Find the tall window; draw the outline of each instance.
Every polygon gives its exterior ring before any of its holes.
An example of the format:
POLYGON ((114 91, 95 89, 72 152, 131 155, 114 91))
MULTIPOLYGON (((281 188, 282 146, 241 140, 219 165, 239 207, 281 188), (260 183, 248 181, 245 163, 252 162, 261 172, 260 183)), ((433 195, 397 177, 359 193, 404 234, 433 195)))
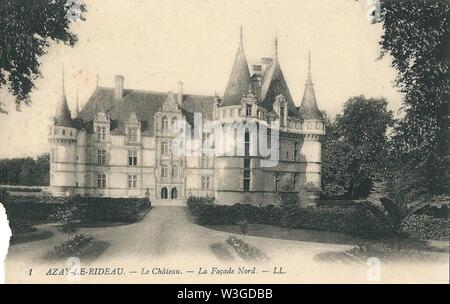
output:
POLYGON ((97 177, 97 188, 106 188, 106 174, 98 174, 97 177))
POLYGON ((244 191, 249 191, 250 189, 250 178, 251 174, 250 163, 250 158, 244 158, 244 168, 243 183, 243 187, 244 191))
POLYGON ((210 149, 214 149, 215 145, 215 139, 212 132, 211 133, 207 132, 209 133, 202 133, 202 149, 206 150, 210 149))
POLYGON ((128 175, 128 188, 137 188, 137 175, 128 175))
POLYGON ((172 165, 172 170, 171 174, 172 172, 172 177, 177 177, 178 175, 178 168, 175 164, 173 167, 172 165))
POLYGON ((275 173, 275 191, 279 191, 280 178, 280 174, 279 173, 275 173))
POLYGON ((280 105, 280 126, 285 126, 285 108, 283 104, 281 107, 280 105))
POLYGON ((206 147, 206 146, 208 143, 209 138, 210 134, 208 133, 202 133, 202 146, 205 147, 206 147))
POLYGON ((128 150, 128 165, 131 166, 137 166, 137 155, 138 151, 134 150, 130 150, 129 152, 128 150))
POLYGON ((246 129, 245 132, 245 137, 244 141, 245 147, 245 156, 249 156, 250 154, 250 133, 248 129, 246 129))
POLYGON ((294 144, 294 161, 296 161, 298 157, 298 145, 296 141, 294 144))
POLYGON ((106 165, 107 163, 107 154, 106 150, 97 150, 97 164, 100 165, 106 165))
POLYGON ((168 143, 166 142, 162 142, 161 145, 161 154, 164 155, 168 155, 168 143))
POLYGON ((171 126, 172 130, 173 130, 177 122, 177 118, 175 117, 173 118, 172 118, 171 122, 171 126))
POLYGON ((97 140, 100 141, 105 141, 106 139, 106 126, 97 126, 96 130, 97 136, 97 140))
POLYGON ((161 177, 165 178, 169 176, 168 172, 168 168, 167 166, 163 166, 162 168, 161 166, 161 177))
POLYGON ((130 143, 137 143, 138 141, 138 129, 136 128, 128 128, 127 131, 127 142, 130 143))
POLYGON ((208 176, 202 176, 201 179, 201 189, 204 190, 209 190, 210 188, 210 177, 208 176))
POLYGON ((201 159, 201 168, 209 168, 209 158, 206 156, 202 156, 201 159))
POLYGON ((271 132, 272 131, 268 130, 267 137, 267 148, 270 149, 271 149, 272 141, 272 137, 271 132))
POLYGON ((168 119, 167 117, 163 117, 161 121, 161 128, 163 131, 167 131, 168 129, 168 119))
POLYGON ((296 173, 293 173, 293 184, 294 190, 297 190, 298 186, 297 187, 298 181, 298 175, 300 174, 296 173))

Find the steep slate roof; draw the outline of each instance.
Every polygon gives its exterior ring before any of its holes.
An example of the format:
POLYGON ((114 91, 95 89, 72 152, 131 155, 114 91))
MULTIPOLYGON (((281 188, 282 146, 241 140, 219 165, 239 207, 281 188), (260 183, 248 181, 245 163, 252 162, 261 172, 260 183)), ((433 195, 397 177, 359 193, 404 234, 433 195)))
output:
POLYGON ((277 56, 271 64, 267 69, 263 76, 261 88, 261 105, 269 111, 273 110, 273 104, 276 98, 279 94, 283 94, 288 104, 289 117, 300 117, 299 113, 295 105, 281 69, 277 56))
MULTIPOLYGON (((124 134, 125 128, 125 124, 132 112, 136 113, 137 117, 141 122, 142 130, 144 135, 154 135, 154 115, 161 110, 163 104, 168 97, 168 93, 149 91, 134 90, 126 89, 121 100, 114 99, 114 89, 110 88, 98 87, 80 112, 80 118, 86 123, 78 125, 84 125, 87 130, 92 130, 91 126, 96 114, 102 111, 109 114, 111 121, 111 130, 112 134, 124 134)), ((187 95, 183 95, 183 104, 180 108, 189 122, 193 116, 193 112, 200 112, 209 119, 212 119, 214 99, 214 96, 187 95)))
POLYGON ((299 111, 304 119, 323 119, 322 113, 319 110, 317 104, 314 90, 312 80, 310 69, 309 69, 302 101, 299 111))
POLYGON ((182 108, 187 111, 191 113, 201 113, 204 120, 213 120, 214 102, 214 96, 198 95, 183 95, 183 101, 182 108))
POLYGON ((250 74, 248 66, 243 47, 242 36, 242 28, 241 31, 241 37, 239 47, 235 59, 231 73, 226 88, 221 106, 225 106, 240 105, 241 103, 242 95, 246 93, 251 82, 250 79, 250 74))
POLYGON ((89 99, 80 112, 79 116, 82 120, 87 121, 92 121, 95 117, 98 112, 103 112, 108 113, 113 106, 115 101, 114 96, 114 89, 112 88, 97 87, 89 99))
POLYGON ((260 97, 261 105, 269 111, 269 112, 273 110, 273 103, 279 94, 283 94, 288 103, 288 116, 301 118, 301 116, 294 103, 280 66, 277 55, 277 39, 275 42, 275 58, 264 73, 262 80, 260 93, 259 90, 259 86, 251 78, 247 62, 243 48, 242 35, 242 28, 241 31, 241 38, 240 43, 224 95, 221 106, 241 105, 242 96, 246 94, 250 86, 252 87, 255 94, 260 97))

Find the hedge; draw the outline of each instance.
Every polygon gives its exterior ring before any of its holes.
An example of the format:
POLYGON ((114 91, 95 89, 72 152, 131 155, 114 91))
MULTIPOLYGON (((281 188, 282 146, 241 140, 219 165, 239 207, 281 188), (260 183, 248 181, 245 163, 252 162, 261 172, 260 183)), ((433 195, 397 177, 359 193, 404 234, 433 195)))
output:
POLYGON ((427 215, 411 215, 401 226, 401 231, 409 236, 413 238, 420 239, 425 239, 444 240, 449 241, 449 222, 448 218, 438 218, 427 215))
POLYGON ((190 197, 187 202, 188 209, 196 216, 198 224, 207 225, 232 225, 244 220, 253 223, 275 225, 291 228, 332 231, 348 233, 349 234, 366 238, 375 238, 392 233, 392 227, 374 216, 367 210, 362 207, 349 209, 350 208, 309 208, 291 207, 257 206, 245 204, 225 205, 216 205, 212 199, 208 199, 196 197, 190 197))
POLYGON ((65 197, 48 197, 42 196, 38 197, 22 196, 16 197, 8 197, 4 204, 8 217, 13 220, 26 220, 32 222, 47 221, 60 210, 76 205, 79 207, 85 221, 100 221, 123 222, 134 222, 140 219, 141 214, 150 209, 151 204, 148 198, 95 198, 77 197, 73 198, 65 197))

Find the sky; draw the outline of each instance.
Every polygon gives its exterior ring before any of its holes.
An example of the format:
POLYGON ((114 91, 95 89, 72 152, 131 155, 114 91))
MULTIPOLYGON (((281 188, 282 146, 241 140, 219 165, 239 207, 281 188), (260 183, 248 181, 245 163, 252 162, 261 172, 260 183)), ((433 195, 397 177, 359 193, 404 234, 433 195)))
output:
POLYGON ((0 89, 0 99, 6 103, 9 115, 0 115, 0 158, 29 156, 34 157, 49 150, 47 139, 48 126, 62 91, 62 66, 65 72, 65 89, 70 108, 74 109, 78 90, 80 108, 86 103, 96 86, 114 87, 114 75, 119 74, 125 76, 125 88, 167 92, 177 90, 177 81, 183 81, 185 93, 208 94, 223 94, 238 46, 240 25, 243 26, 244 48, 249 64, 258 64, 261 57, 271 57, 274 53, 274 39, 278 36, 278 56, 285 77, 296 105, 300 105, 307 73, 308 52, 311 51, 311 70, 319 108, 332 117, 341 111, 347 98, 363 94, 367 97, 386 97, 389 103, 389 109, 397 113, 402 97, 392 85, 396 75, 389 56, 379 60, 379 41, 382 33, 381 24, 371 24, 368 18, 369 7, 365 0, 245 0, 208 0, 85 0, 87 7, 86 21, 73 23, 72 29, 78 36, 79 40, 75 47, 52 43, 46 55, 40 59, 42 75, 36 82, 36 89, 31 93, 32 107, 23 106, 21 112, 14 111, 14 100, 5 88, 0 89))

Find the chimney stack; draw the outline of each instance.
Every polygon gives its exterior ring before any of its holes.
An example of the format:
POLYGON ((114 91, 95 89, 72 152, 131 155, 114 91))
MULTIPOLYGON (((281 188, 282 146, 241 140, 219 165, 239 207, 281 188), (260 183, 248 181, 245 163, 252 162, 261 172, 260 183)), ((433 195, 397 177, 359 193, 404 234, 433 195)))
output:
POLYGON ((124 77, 121 75, 116 75, 115 78, 115 99, 119 100, 123 98, 124 84, 124 77))
POLYGON ((182 104, 183 100, 183 83, 182 81, 178 81, 177 86, 178 84, 177 97, 177 102, 180 106, 182 104))
POLYGON ((262 66, 260 65, 252 65, 251 68, 251 75, 262 76, 262 66))

